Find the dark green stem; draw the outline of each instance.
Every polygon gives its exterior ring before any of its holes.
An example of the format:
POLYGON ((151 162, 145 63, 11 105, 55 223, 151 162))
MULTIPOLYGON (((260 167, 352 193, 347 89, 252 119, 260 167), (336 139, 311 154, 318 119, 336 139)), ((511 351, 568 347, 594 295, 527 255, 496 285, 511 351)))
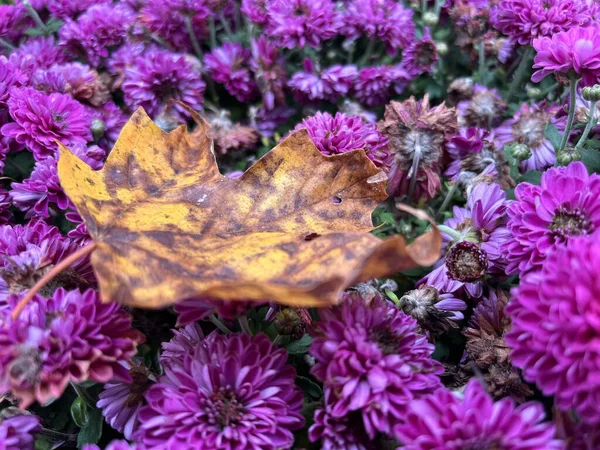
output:
POLYGON ((199 43, 193 29, 192 20, 190 16, 185 16, 185 23, 188 34, 196 55, 201 62, 203 58, 203 54, 199 43))
POLYGON ((376 44, 375 40, 369 40, 364 54, 361 60, 361 65, 363 66, 367 64, 370 60, 374 50, 376 44))
POLYGON ((531 58, 533 54, 533 47, 527 47, 523 54, 515 72, 512 82, 510 86, 508 96, 508 100, 510 101, 516 92, 521 86, 527 73, 530 68, 530 64, 531 58))
POLYGON ((569 82, 569 110, 568 115, 567 122, 561 142, 560 146, 557 152, 562 151, 567 145, 574 120, 575 113, 576 99, 576 92, 577 88, 578 80, 577 78, 572 77, 569 82))
POLYGON ((596 101, 591 101, 589 112, 589 119, 587 124, 578 142, 574 148, 577 149, 581 148, 585 142, 591 130, 596 123, 595 117, 596 107, 596 101))
POLYGON ((16 47, 4 39, 2 38, 0 38, 0 45, 1 45, 7 49, 12 52, 12 51, 16 50, 16 47))

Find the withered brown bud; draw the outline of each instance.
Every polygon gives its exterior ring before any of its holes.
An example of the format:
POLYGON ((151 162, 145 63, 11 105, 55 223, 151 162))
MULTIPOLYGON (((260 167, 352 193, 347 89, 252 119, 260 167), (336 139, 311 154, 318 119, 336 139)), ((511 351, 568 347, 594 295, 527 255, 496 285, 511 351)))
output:
POLYGON ((399 300, 397 307, 406 314, 411 316, 416 320, 422 329, 430 332, 435 335, 441 334, 453 328, 459 328, 455 320, 451 320, 456 317, 454 311, 446 311, 439 309, 436 305, 441 299, 439 294, 436 288, 431 286, 424 286, 419 288, 405 293, 399 300))
POLYGON ((466 282, 473 282, 481 279, 486 275, 488 264, 488 257, 486 252, 476 243, 467 241, 462 241, 453 245, 447 253, 445 260, 449 277, 455 280, 466 282))
POLYGON ((470 99, 474 93, 474 83, 473 78, 467 77, 456 79, 451 83, 447 90, 447 96, 449 104, 454 106, 461 101, 470 99))

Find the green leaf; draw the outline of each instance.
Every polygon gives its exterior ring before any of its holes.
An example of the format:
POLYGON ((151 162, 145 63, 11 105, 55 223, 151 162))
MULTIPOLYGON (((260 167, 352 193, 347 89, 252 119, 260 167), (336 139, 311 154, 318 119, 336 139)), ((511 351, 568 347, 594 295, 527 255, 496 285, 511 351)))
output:
POLYGON ((288 344, 286 348, 288 353, 294 355, 300 355, 306 353, 312 342, 312 337, 306 333, 301 339, 292 342, 288 344))
POLYGON ((503 150, 508 163, 509 164, 510 176, 513 180, 517 180, 519 176, 519 161, 516 160, 511 154, 509 146, 504 146, 503 150))
POLYGON ((313 398, 318 400, 322 397, 323 393, 321 387, 316 383, 306 377, 300 376, 296 376, 296 383, 302 390, 306 395, 313 398))
POLYGON ((593 148, 582 148, 580 150, 581 156, 581 160, 585 165, 590 172, 600 172, 600 150, 593 148))
POLYGON ((45 34, 45 30, 43 30, 39 28, 30 28, 26 30, 25 29, 24 34, 30 37, 37 37, 42 36, 45 34))
POLYGON ((549 139, 553 146, 555 150, 559 149, 562 137, 555 125, 550 122, 546 125, 545 130, 545 136, 549 139))
POLYGON ((78 427, 83 428, 89 425, 88 409, 85 400, 81 397, 77 397, 73 402, 70 409, 73 420, 78 427))
POLYGON ((62 27, 63 23, 63 21, 55 19, 56 18, 50 18, 46 23, 46 33, 47 35, 52 34, 56 32, 62 27))
POLYGON ((541 175, 542 177, 542 172, 540 171, 533 171, 533 170, 527 172, 521 176, 520 182, 528 182, 535 185, 540 185, 541 175))
POLYGON ((96 444, 100 439, 102 434, 103 420, 102 414, 100 409, 96 408, 91 408, 93 409, 89 409, 88 418, 88 422, 87 426, 83 427, 80 431, 78 435, 78 448, 82 447, 86 444, 96 444))

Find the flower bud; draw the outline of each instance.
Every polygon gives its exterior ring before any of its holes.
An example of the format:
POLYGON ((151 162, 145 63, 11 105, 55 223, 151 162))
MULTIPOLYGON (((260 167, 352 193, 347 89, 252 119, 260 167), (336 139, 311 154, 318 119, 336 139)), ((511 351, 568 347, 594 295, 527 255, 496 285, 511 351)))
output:
POLYGON ((510 155, 514 158, 519 161, 523 161, 529 159, 532 155, 529 148, 526 144, 515 142, 508 145, 507 146, 510 155))
POLYGON ((535 87, 527 87, 526 91, 529 98, 534 99, 540 98, 542 94, 542 92, 539 88, 535 87))
POLYGON ((433 12, 429 11, 424 13, 423 18, 423 23, 427 26, 434 26, 438 24, 439 20, 438 15, 433 12))
POLYGON ((273 322, 276 329, 279 334, 283 335, 302 336, 306 329, 298 312, 292 308, 283 308, 276 314, 273 322))
POLYGON ((101 120, 96 118, 92 120, 91 129, 93 137, 96 142, 100 140, 104 135, 105 131, 105 123, 101 120))
POLYGON ((567 147, 561 151, 557 153, 556 158, 559 165, 564 166, 569 164, 574 161, 581 161, 581 154, 579 149, 571 147, 567 147))
POLYGON ((461 241, 452 246, 446 255, 445 261, 449 277, 455 280, 465 282, 474 282, 483 278, 487 272, 488 262, 488 258, 487 254, 477 243, 466 241, 461 241))
POLYGON ((443 56, 447 55, 449 51, 448 45, 444 42, 442 41, 438 41, 440 42, 436 42, 435 46, 436 48, 436 52, 439 54, 437 55, 443 56))
POLYGON ((597 84, 591 87, 584 87, 582 90, 582 96, 585 100, 590 101, 600 101, 600 85, 597 84))

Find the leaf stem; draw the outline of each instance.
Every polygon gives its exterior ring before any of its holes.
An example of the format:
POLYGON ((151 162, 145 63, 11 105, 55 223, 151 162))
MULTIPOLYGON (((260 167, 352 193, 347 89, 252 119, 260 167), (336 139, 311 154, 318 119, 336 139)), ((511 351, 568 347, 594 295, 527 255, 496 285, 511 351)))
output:
POLYGON ((510 86, 508 96, 508 100, 511 100, 515 93, 522 83, 525 76, 529 67, 530 61, 533 54, 533 47, 528 47, 523 53, 520 60, 519 64, 516 69, 513 79, 510 86))
POLYGON ((70 384, 73 389, 79 397, 83 398, 86 403, 89 407, 96 408, 96 406, 94 400, 85 389, 79 386, 75 383, 71 381, 70 380, 70 384))
POLYGON ((215 314, 211 314, 208 318, 210 322, 214 324, 217 328, 225 334, 227 335, 231 333, 231 330, 217 318, 215 314))
POLYGON ((458 186, 458 181, 460 180, 456 180, 452 185, 447 194, 442 204, 438 210, 436 214, 436 216, 438 216, 443 212, 450 202, 456 191, 458 186))
POLYGON ((16 47, 9 42, 2 38, 0 38, 0 45, 1 45, 10 51, 12 51, 16 50, 16 47))
POLYGON ((243 315, 238 318, 238 320, 241 328, 244 333, 249 335, 252 336, 252 333, 249 324, 247 316, 243 315))
POLYGON ((36 24, 43 32, 45 36, 48 36, 48 30, 46 25, 42 20, 37 12, 32 6, 29 1, 24 1, 23 3, 25 6, 30 17, 34 20, 36 24))
POLYGON ((71 266, 76 261, 90 254, 96 247, 96 243, 92 242, 73 253, 61 261, 57 264, 41 278, 33 286, 18 303, 11 313, 11 319, 16 320, 22 311, 39 291, 44 286, 61 272, 71 266))
POLYGON ((596 101, 591 101, 589 112, 589 119, 587 124, 580 138, 575 147, 577 149, 581 148, 586 140, 591 130, 596 123, 595 117, 596 107, 596 101))
POLYGON ((367 65, 373 54, 374 48, 376 43, 375 40, 369 40, 364 54, 361 60, 361 64, 362 66, 367 65))
POLYGON ((575 114, 576 94, 578 79, 574 77, 572 77, 569 82, 569 110, 568 115, 567 122, 561 142, 560 146, 557 152, 562 151, 566 146, 568 142, 574 119, 575 114))

